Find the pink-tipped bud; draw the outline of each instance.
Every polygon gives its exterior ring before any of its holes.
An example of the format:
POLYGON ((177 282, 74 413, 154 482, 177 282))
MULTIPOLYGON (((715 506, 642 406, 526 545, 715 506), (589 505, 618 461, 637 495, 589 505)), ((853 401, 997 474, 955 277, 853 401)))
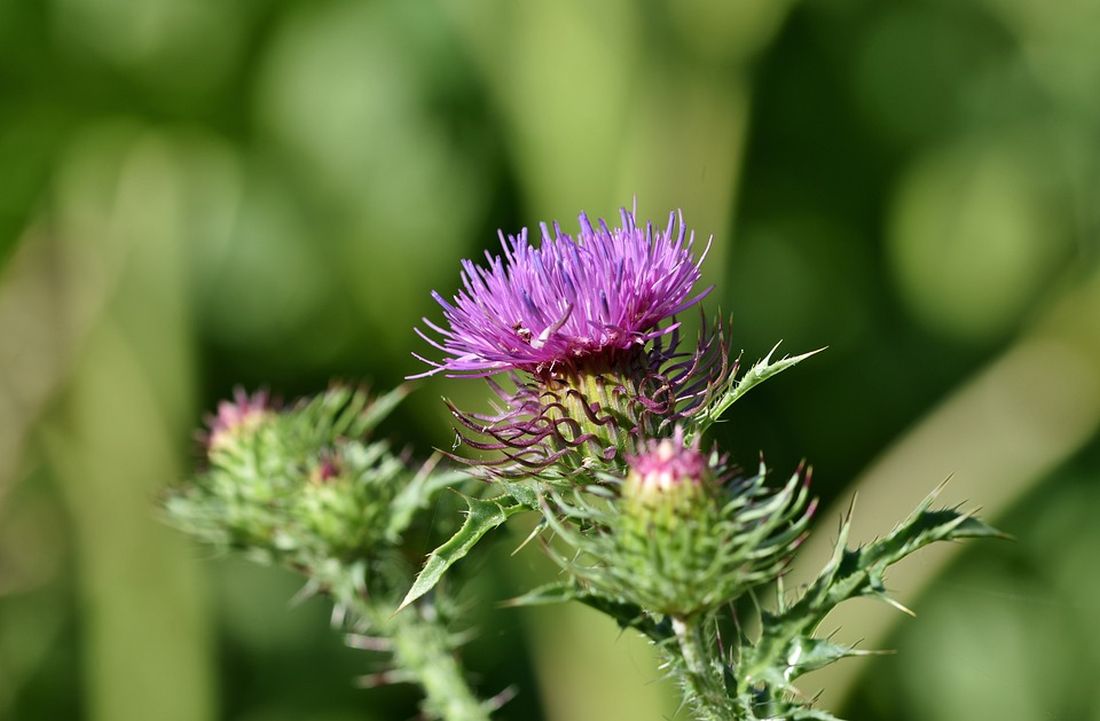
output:
POLYGON ((698 441, 685 445, 682 431, 678 428, 672 438, 648 441, 640 452, 627 458, 630 469, 623 486, 623 496, 629 500, 651 505, 697 496, 710 483, 711 473, 706 456, 700 450, 698 441))
POLYGON ((219 402, 216 415, 208 416, 206 420, 209 430, 205 438, 208 451, 224 448, 242 435, 253 431, 264 421, 273 415, 272 406, 268 392, 262 390, 249 394, 239 386, 234 389, 233 399, 219 402))

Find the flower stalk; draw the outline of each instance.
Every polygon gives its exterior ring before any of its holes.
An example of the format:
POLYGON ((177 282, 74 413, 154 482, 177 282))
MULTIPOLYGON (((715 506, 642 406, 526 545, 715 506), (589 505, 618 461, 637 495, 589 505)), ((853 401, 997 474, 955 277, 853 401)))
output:
POLYGON ((382 674, 383 679, 393 678, 394 682, 409 682, 417 684, 425 694, 421 709, 427 716, 445 721, 490 721, 490 704, 479 699, 468 684, 456 656, 454 639, 431 605, 422 603, 404 613, 395 613, 393 603, 373 599, 366 588, 361 564, 335 564, 327 571, 316 570, 309 575, 327 590, 336 606, 346 614, 351 628, 362 625, 375 636, 388 643, 379 644, 390 651, 396 672, 392 675, 382 674))
POLYGON ((721 669, 709 661, 712 654, 705 641, 704 629, 698 620, 675 617, 671 622, 683 668, 681 679, 685 694, 696 714, 698 721, 736 721, 742 717, 731 708, 731 700, 724 687, 721 669))

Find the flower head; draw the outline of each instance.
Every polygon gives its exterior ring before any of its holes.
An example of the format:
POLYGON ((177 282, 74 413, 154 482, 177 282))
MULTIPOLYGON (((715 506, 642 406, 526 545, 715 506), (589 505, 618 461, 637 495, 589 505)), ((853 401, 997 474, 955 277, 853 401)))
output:
POLYGON ((693 255, 694 235, 686 230, 681 216, 671 212, 665 231, 636 225, 634 212, 621 210, 621 227, 609 228, 602 219, 595 228, 584 213, 579 216, 580 234, 574 237, 541 223, 541 242, 537 248, 529 243, 526 228, 517 236, 500 237, 504 256, 486 254, 487 268, 463 260, 462 288, 450 303, 434 290, 432 295, 442 307, 448 328, 441 327, 424 318, 425 326, 439 336, 437 340, 418 328, 416 332, 445 355, 439 362, 416 356, 433 367, 416 378, 443 372, 459 376, 485 376, 512 369, 535 372, 636 348, 675 329, 679 324, 659 325, 664 321, 700 301, 711 289, 692 295, 706 248, 697 261, 693 255))

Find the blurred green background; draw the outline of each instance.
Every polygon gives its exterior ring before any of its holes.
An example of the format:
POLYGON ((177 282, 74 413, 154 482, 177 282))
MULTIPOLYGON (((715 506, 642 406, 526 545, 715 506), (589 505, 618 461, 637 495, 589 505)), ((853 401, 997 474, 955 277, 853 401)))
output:
MULTIPOLYGON (((356 690, 351 679, 376 669, 377 659, 342 647, 321 601, 291 606, 299 580, 233 559, 215 559, 157 521, 151 502, 159 488, 186 475, 197 457, 191 431, 236 382, 289 396, 321 389, 332 376, 391 386, 419 368, 411 326, 434 309, 427 291, 454 292, 459 260, 495 246, 495 232, 557 217, 570 229, 579 210, 608 215, 637 196, 640 215, 658 218, 679 207, 697 232, 717 238, 707 272, 717 289, 706 306, 734 313, 734 344, 754 360, 781 338, 787 351, 831 348, 740 403, 717 435, 743 461, 763 450, 779 472, 808 457, 826 504, 801 579, 823 558, 846 498, 859 488, 856 539, 884 532, 937 483, 952 475, 946 501, 968 500, 1019 541, 956 546, 903 563, 890 583, 920 619, 859 603, 826 624, 865 646, 900 652, 806 678, 805 690, 856 720, 1100 719, 1100 522, 1100 69, 1099 0, 642 0, 376 0, 143 0, 0 0, 0 717, 14 720, 167 721, 391 720, 416 715, 412 689, 356 690)), ((484 695, 517 685, 501 719, 632 721, 674 717, 676 691, 660 680, 648 649, 587 609, 498 610, 495 603, 550 572, 535 549, 507 558, 523 534, 513 530, 476 564, 468 597, 479 635, 464 654, 484 695)), ((453 439, 439 395, 476 405, 485 394, 478 382, 424 381, 389 430, 422 454, 453 439)))

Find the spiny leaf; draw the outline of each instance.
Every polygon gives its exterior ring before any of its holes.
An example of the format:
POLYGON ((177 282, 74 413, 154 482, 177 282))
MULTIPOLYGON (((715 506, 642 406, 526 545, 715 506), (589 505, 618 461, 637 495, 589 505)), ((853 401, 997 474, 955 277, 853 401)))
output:
POLYGON ((836 643, 825 638, 804 638, 799 640, 792 650, 797 652, 790 655, 787 660, 788 666, 786 676, 789 681, 805 673, 821 668, 841 659, 856 656, 882 655, 888 652, 861 650, 845 645, 836 643))
POLYGON ((412 521, 416 511, 427 506, 435 493, 441 489, 459 484, 471 478, 467 470, 451 469, 435 472, 435 467, 441 456, 437 454, 428 460, 394 499, 390 506, 389 520, 386 531, 386 537, 396 543, 412 521))
POLYGON ((647 614, 638 605, 605 596, 592 592, 574 580, 544 584, 521 596, 507 601, 504 605, 513 607, 547 605, 572 601, 578 601, 615 619, 620 628, 634 628, 658 643, 671 638, 673 634, 670 623, 666 620, 655 620, 653 616, 647 614))
POLYGON ((510 516, 527 509, 524 505, 513 503, 508 504, 503 497, 486 500, 464 497, 468 505, 466 520, 457 532, 429 555, 422 569, 397 610, 400 611, 432 589, 450 566, 465 556, 474 545, 489 531, 505 522, 510 516))
POLYGON ((773 363, 771 359, 779 346, 778 342, 766 356, 751 367, 739 380, 733 381, 721 396, 707 406, 698 421, 696 433, 701 434, 712 424, 720 419, 726 410, 755 386, 810 357, 824 350, 823 348, 795 356, 786 356, 773 363))
POLYGON ((506 601, 501 605, 508 607, 519 607, 549 605, 576 600, 580 593, 577 584, 572 581, 561 581, 542 585, 522 595, 506 601))
MULTIPOLYGON (((765 613, 762 618, 763 628, 759 641, 746 656, 742 665, 745 679, 753 679, 777 688, 784 688, 789 681, 802 673, 828 664, 845 656, 865 654, 813 637, 815 630, 832 609, 848 599, 859 597, 875 597, 886 600, 884 579, 887 568, 912 553, 934 542, 966 538, 1005 537, 1002 533, 966 513, 952 509, 930 510, 940 489, 937 489, 903 522, 887 536, 856 549, 846 548, 851 516, 842 525, 835 553, 817 579, 795 603, 774 614, 765 613)), ((808 715, 790 717, 810 719, 833 717, 808 715)))

